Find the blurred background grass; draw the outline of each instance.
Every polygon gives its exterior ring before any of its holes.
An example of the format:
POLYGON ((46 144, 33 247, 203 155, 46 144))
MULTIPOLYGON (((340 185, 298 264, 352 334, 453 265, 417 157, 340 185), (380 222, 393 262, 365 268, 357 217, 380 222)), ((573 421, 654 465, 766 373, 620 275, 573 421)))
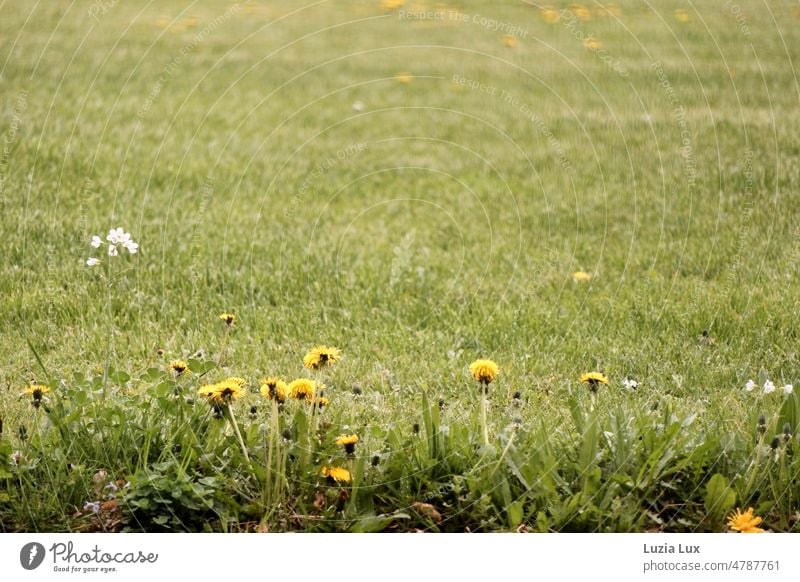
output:
POLYGON ((88 2, 6 3, 0 10, 2 177, 0 370, 7 404, 16 401, 19 387, 42 375, 25 343, 29 338, 50 370, 61 378, 103 365, 108 343, 107 290, 99 273, 84 266, 90 236, 121 224, 142 246, 112 289, 114 365, 132 370, 204 350, 213 354, 219 343, 218 312, 233 311, 239 318, 228 347, 231 370, 240 375, 298 372, 301 353, 316 341, 339 345, 347 357, 335 380, 382 391, 388 374, 400 389, 434 385, 444 393, 476 355, 498 359, 509 389, 536 395, 538 407, 563 415, 558 396, 583 370, 604 369, 617 383, 627 374, 639 377, 644 398, 673 395, 688 409, 713 410, 715 422, 746 423, 751 415, 740 386, 762 370, 777 382, 797 379, 798 160, 797 7, 793 2, 589 3, 549 24, 539 3, 464 1, 446 3, 314 2, 88 2), (578 269, 594 274, 590 282, 576 285, 570 275, 578 269), (419 20, 421 11, 441 15, 419 20))

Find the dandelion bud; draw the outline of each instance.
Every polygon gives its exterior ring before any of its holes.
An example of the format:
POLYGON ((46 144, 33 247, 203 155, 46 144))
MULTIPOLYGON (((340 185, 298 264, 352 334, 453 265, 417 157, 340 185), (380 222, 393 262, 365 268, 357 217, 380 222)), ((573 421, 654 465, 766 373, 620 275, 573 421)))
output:
POLYGON ((786 422, 783 426, 782 432, 783 434, 784 440, 788 442, 791 439, 792 435, 792 431, 790 423, 786 422))
POLYGON ((758 419, 757 427, 757 431, 759 435, 763 436, 765 434, 766 430, 766 419, 764 414, 761 414, 758 419))
POLYGON ((780 444, 780 439, 778 435, 777 435, 775 436, 774 436, 770 443, 770 447, 773 451, 777 449, 780 444))
POLYGON ((258 409, 256 405, 252 405, 249 412, 251 416, 251 417, 255 418, 257 414, 258 409))
POLYGON ((443 411, 445 405, 445 401, 444 398, 439 398, 438 403, 438 404, 440 411, 443 411))
POLYGON ((352 391, 353 395, 358 396, 362 394, 362 390, 359 384, 354 384, 352 388, 352 391))
POLYGON ((519 391, 515 391, 513 395, 513 399, 519 401, 521 398, 521 392, 519 391))
POLYGON ((414 435, 419 434, 420 430, 420 426, 419 423, 414 423, 412 428, 414 435))
POLYGON ((26 425, 20 425, 19 430, 18 428, 18 433, 20 440, 24 441, 27 440, 27 430, 25 426, 26 425))
POLYGON ((282 436, 284 440, 289 441, 293 440, 292 439, 292 434, 290 429, 288 428, 284 428, 282 432, 282 436))
POLYGON ((371 465, 372 467, 376 467, 379 463, 380 462, 380 458, 378 455, 374 455, 371 460, 371 465))

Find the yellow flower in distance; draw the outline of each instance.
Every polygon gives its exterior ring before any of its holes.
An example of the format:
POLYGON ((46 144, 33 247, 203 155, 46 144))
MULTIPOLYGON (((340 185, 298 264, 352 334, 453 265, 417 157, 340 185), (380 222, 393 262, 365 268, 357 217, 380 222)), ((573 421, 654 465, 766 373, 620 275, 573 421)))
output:
POLYGON ((261 394, 270 400, 275 400, 279 403, 285 402, 287 394, 287 387, 285 382, 276 377, 262 379, 260 390, 261 394))
POLYGON ((572 274, 573 281, 578 282, 589 282, 592 278, 592 274, 582 271, 577 271, 572 274))
POLYGON ((314 399, 313 405, 317 407, 320 411, 325 408, 329 404, 329 400, 327 397, 321 396, 314 399))
POLYGON ((762 518, 754 515, 754 509, 751 507, 744 512, 739 508, 730 514, 727 523, 731 530, 743 533, 763 533, 765 530, 759 527, 763 520, 762 518))
POLYGON ((236 315, 229 313, 222 313, 219 315, 219 319, 223 321, 227 326, 229 326, 233 325, 236 319, 236 315))
POLYGON ((578 19, 584 22, 591 20, 591 11, 586 7, 580 4, 573 4, 569 6, 569 11, 573 13, 578 19))
POLYGON ((551 6, 546 6, 540 9, 540 14, 541 18, 548 24, 554 24, 558 22, 560 18, 560 12, 551 6))
POLYGON ((584 39, 583 44, 587 49, 592 50, 597 50, 602 47, 602 43, 599 40, 592 36, 589 36, 584 39))
POLYGON ((343 446, 347 454, 350 455, 354 454, 355 450, 355 445, 359 442, 359 438, 355 433, 350 435, 342 435, 336 439, 335 443, 338 445, 343 446))
POLYGON ((470 364, 469 369, 472 376, 475 380, 485 385, 487 385, 493 381, 499 372, 499 365, 490 359, 479 359, 470 364))
POLYGON ((313 400, 314 392, 316 387, 316 383, 308 379, 302 378, 292 381, 288 386, 289 396, 296 400, 304 400, 310 402, 313 400))
POLYGON ((584 384, 588 384, 591 391, 595 392, 600 384, 608 384, 608 378, 603 373, 599 372, 591 372, 589 373, 585 373, 580 376, 580 382, 584 384))
POLYGON ((44 385, 33 384, 27 387, 24 392, 31 396, 33 404, 37 409, 40 406, 43 396, 47 393, 51 391, 50 388, 44 385))
POLYGON ((674 12, 675 19, 679 22, 684 23, 689 22, 690 16, 688 12, 684 9, 676 9, 674 12))
POLYGON ((182 360, 171 360, 168 366, 170 371, 177 377, 179 377, 186 373, 187 375, 191 373, 186 362, 182 360))
POLYGON ((405 0, 381 0, 380 5, 382 9, 386 11, 390 11, 395 10, 401 8, 405 4, 405 0))
POLYGON ((347 469, 339 467, 323 467, 321 471, 321 475, 336 483, 349 483, 351 479, 350 473, 347 469))
POLYGON ((413 80, 413 75, 409 72, 402 72, 395 75, 395 80, 402 84, 410 84, 413 80))
POLYGON ((359 440, 359 438, 355 433, 350 435, 342 435, 335 440, 335 444, 340 445, 356 444, 359 440))
POLYGON ((517 37, 510 34, 506 34, 502 40, 505 47, 511 48, 515 48, 519 45, 519 41, 517 37))
POLYGON ((315 370, 336 363, 340 356, 340 350, 334 347, 320 345, 313 348, 304 356, 303 363, 306 368, 315 370))

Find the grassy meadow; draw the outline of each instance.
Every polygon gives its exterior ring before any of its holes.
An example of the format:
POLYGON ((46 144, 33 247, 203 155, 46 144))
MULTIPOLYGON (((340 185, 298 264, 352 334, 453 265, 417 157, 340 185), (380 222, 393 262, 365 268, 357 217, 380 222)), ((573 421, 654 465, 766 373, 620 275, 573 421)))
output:
POLYGON ((0 532, 19 531, 580 531, 728 531, 731 511, 752 508, 765 530, 785 532, 800 530, 800 385, 798 338, 800 242, 800 92, 795 65, 800 55, 800 11, 794 1, 588 2, 455 0, 445 3, 389 1, 5 1, 0 11, 0 532), (314 400, 271 400, 259 392, 262 377, 318 381, 314 400), (501 367, 485 396, 488 443, 483 438, 481 386, 467 368, 477 358, 491 358, 501 367), (197 391, 233 376, 247 380, 240 397, 212 405, 197 391), (117 226, 132 234, 139 252, 107 256, 106 233, 117 226), (336 363, 309 371, 302 357, 318 343, 342 350, 336 363), (578 380, 586 372, 602 372, 610 380, 596 389, 578 380), (352 433, 359 437, 351 455, 335 439, 352 433), (188 363, 183 375, 168 368, 175 359, 188 363))

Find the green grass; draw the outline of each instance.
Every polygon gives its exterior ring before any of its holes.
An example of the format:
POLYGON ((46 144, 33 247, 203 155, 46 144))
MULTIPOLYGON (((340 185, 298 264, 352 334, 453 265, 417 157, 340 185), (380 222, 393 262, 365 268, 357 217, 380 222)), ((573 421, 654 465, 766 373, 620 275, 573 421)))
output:
POLYGON ((800 397, 743 391, 747 379, 800 384, 797 343, 800 178, 797 62, 799 13, 793 2, 695 2, 685 24, 673 12, 684 3, 619 2, 620 17, 593 11, 589 21, 545 23, 536 3, 461 1, 437 6, 444 19, 415 21, 370 2, 88 2, 0 3, 0 321, 0 417, 0 530, 360 530, 722 531, 728 508, 755 506, 773 531, 796 531, 800 499, 796 443, 767 446, 785 423, 797 434, 800 397), (325 375, 330 406, 318 417, 319 439, 311 437, 309 410, 289 401, 278 422, 257 390, 261 376, 300 377, 304 352, 317 342, 339 346, 344 358, 325 375), (248 464, 229 421, 212 419, 207 404, 193 401, 198 385, 233 375, 249 378, 251 394, 232 408, 253 462, 248 464), (90 237, 123 225, 141 245, 140 254, 115 259, 111 286, 105 268, 86 268, 90 237), (481 446, 478 391, 466 368, 477 357, 492 357, 503 369, 489 393, 490 447, 481 446), (321 465, 346 461, 331 440, 343 431, 360 434, 351 487, 327 487, 319 475, 321 465), (131 482, 118 506, 93 517, 81 508, 98 497, 98 481, 131 482), (197 374, 175 387, 164 371, 169 359, 193 357, 197 374), (601 369, 612 379, 593 400, 577 377, 601 369), (34 380, 54 389, 37 410, 21 392, 34 380), (238 315, 229 334, 216 317, 224 310, 238 315), (508 27, 517 27, 518 47, 503 46, 508 27), (589 283, 572 282, 577 269, 593 273, 589 283), (626 375, 640 380, 637 392, 621 387, 626 375), (766 433, 757 440, 758 415, 766 415, 766 433), (582 44, 590 34, 603 44, 594 51, 582 44), (394 78, 403 71, 414 75, 407 85, 394 78))

